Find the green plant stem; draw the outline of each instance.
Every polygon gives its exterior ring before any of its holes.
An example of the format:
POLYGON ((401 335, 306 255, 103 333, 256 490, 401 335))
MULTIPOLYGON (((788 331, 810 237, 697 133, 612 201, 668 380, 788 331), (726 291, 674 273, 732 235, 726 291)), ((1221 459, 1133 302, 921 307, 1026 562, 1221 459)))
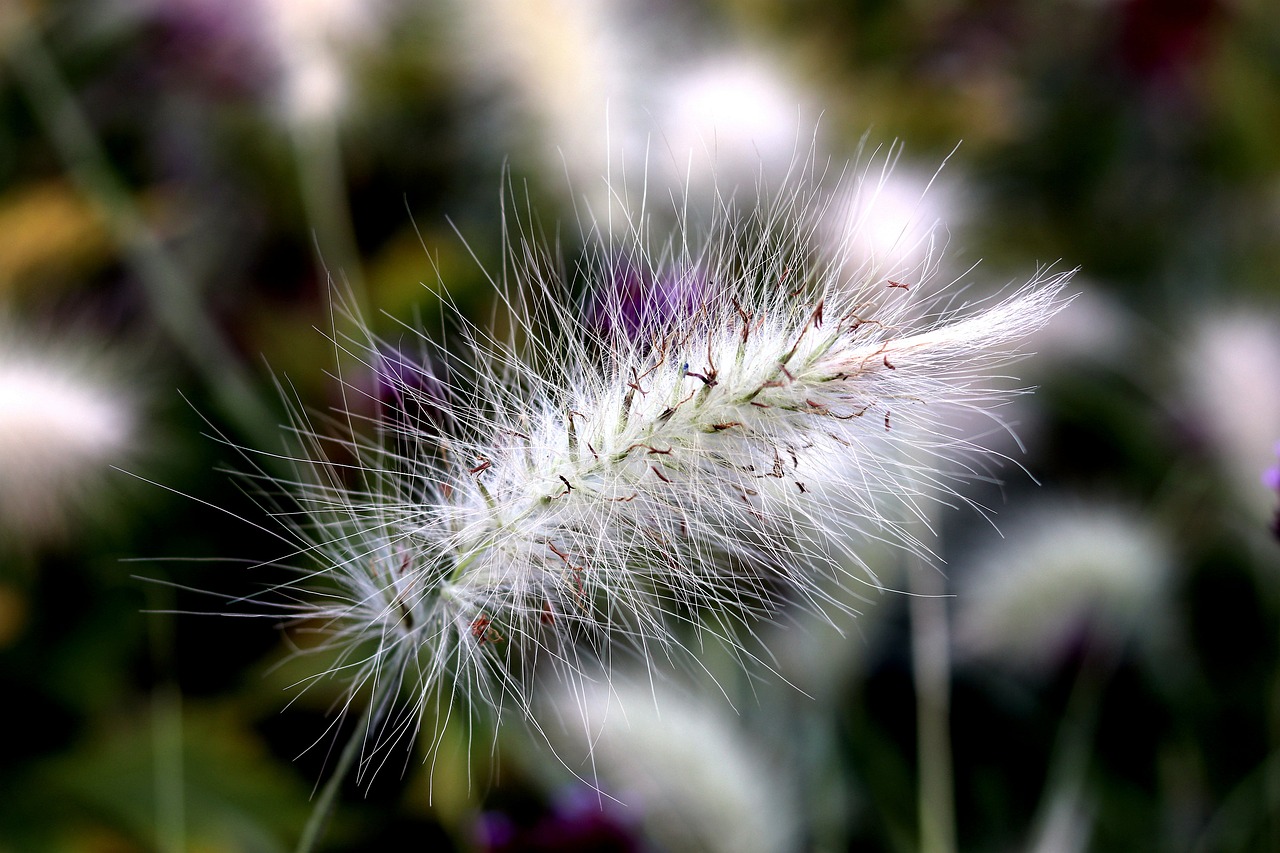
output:
POLYGON ((952 752, 950 730, 950 656, 946 588, 945 576, 922 559, 908 573, 909 579, 913 669, 917 706, 918 788, 919 849, 924 853, 954 853, 956 846, 952 752))
POLYGON ((340 142, 336 125, 330 117, 316 117, 309 120, 297 119, 292 123, 290 131, 304 215, 310 225, 325 266, 338 270, 360 316, 369 316, 367 297, 348 196, 340 142))
POLYGON ((295 849, 295 853, 312 853, 323 836, 336 805, 338 794, 345 779, 354 765, 364 742, 364 738, 370 715, 366 712, 357 728, 353 731, 338 760, 331 775, 321 790, 295 849))
POLYGON ((137 207, 128 187, 119 179, 96 134, 32 24, 15 5, 2 15, 3 53, 74 184, 94 203, 129 265, 140 280, 157 322, 177 349, 208 386, 219 409, 230 423, 261 446, 267 446, 277 435, 274 416, 263 403, 241 360, 203 307, 196 286, 170 256, 137 207))
MULTIPOLYGON (((1068 819, 1079 822, 1087 807, 1086 790, 1088 773, 1103 692, 1116 666, 1116 652, 1092 636, 1086 648, 1062 716, 1049 766, 1044 793, 1033 824, 1032 840, 1028 850, 1047 851, 1060 849, 1056 842, 1060 828, 1055 821, 1068 819)), ((1082 844, 1089 837, 1084 834, 1082 844)))
POLYGON ((158 677, 157 685, 152 689, 152 735, 156 838, 156 849, 165 853, 180 853, 187 848, 186 841, 183 703, 180 689, 171 681, 173 640, 172 627, 172 589, 154 583, 147 587, 148 606, 152 613, 148 621, 151 658, 158 677))

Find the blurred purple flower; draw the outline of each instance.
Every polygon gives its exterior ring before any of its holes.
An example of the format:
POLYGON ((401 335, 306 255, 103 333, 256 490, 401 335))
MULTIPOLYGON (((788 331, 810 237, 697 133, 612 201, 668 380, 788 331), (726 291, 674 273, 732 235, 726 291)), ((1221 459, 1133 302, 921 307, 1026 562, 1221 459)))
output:
POLYGON ((397 431, 409 436, 421 431, 436 433, 452 425, 453 400, 454 396, 446 370, 425 357, 413 357, 396 348, 384 344, 377 352, 372 368, 370 395, 382 413, 383 422, 397 431))
MULTIPOLYGON (((1262 476, 1262 482, 1267 488, 1280 494, 1280 461, 1277 464, 1265 470, 1262 476)), ((1280 509, 1278 507, 1272 523, 1272 533, 1280 540, 1280 509)), ((1280 460, 1280 443, 1277 443, 1275 449, 1276 456, 1280 460)))
MULTIPOLYGON (((1274 491, 1280 492, 1280 461, 1277 464, 1264 471, 1262 479, 1265 486, 1274 491)), ((1277 443, 1275 450, 1279 460, 1280 458, 1280 443, 1277 443)))
POLYGON ((379 401, 391 405, 401 404, 407 396, 422 396, 444 402, 448 397, 447 389, 432 366, 423 358, 410 357, 400 350, 390 346, 384 346, 378 351, 374 371, 375 393, 379 401))
POLYGON ((264 91, 277 72, 278 61, 274 60, 262 35, 262 16, 259 4, 251 2, 227 4, 218 0, 158 0, 151 11, 151 23, 156 42, 152 50, 165 68, 177 73, 215 97, 240 97, 264 91))
POLYGON ((697 312, 709 296, 709 288, 704 274, 696 268, 655 270, 647 263, 624 256, 609 261, 603 285, 589 294, 584 313, 586 326, 603 337, 642 342, 674 321, 684 320, 697 312))
POLYGON ((639 853, 642 848, 633 829, 617 815, 609 800, 595 791, 578 787, 552 805, 551 809, 531 822, 518 822, 504 812, 487 812, 481 816, 478 827, 478 848, 487 853, 542 853, 546 851, 596 851, 603 853, 639 853))

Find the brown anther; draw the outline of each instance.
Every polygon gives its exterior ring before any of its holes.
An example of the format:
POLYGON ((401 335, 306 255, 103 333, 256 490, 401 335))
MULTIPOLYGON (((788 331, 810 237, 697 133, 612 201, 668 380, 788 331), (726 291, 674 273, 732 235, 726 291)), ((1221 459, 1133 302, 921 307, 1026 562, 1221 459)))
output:
POLYGON ((890 280, 887 281, 888 289, 897 288, 905 290, 909 290, 909 286, 908 284, 890 280))
POLYGON ((668 484, 672 482, 669 478, 664 475, 658 467, 651 465, 650 468, 662 481, 668 484))
POLYGON ((492 626, 492 621, 487 615, 483 613, 470 624, 470 631, 473 637, 477 640, 479 645, 483 645, 487 642, 496 643, 503 641, 502 635, 492 626))
POLYGON ((631 369, 632 379, 626 385, 634 391, 638 391, 642 396, 647 393, 640 385, 641 380, 648 376, 652 369, 648 370, 643 374, 638 374, 633 366, 631 369))
POLYGON ((785 469, 783 461, 779 455, 776 452, 771 472, 770 472, 764 476, 768 476, 781 479, 785 473, 785 469))
POLYGON ((469 473, 473 475, 478 474, 490 468, 493 464, 491 460, 481 457, 479 464, 469 470, 469 473))
POLYGON ((889 361, 887 354, 883 355, 883 362, 885 367, 891 370, 897 370, 896 366, 889 361))
POLYGON ((718 384, 715 378, 715 371, 709 371, 709 375, 705 375, 695 372, 689 371, 684 375, 700 379, 708 387, 712 387, 718 384))
POLYGON ((711 426, 714 431, 722 431, 737 426, 743 426, 742 422, 732 421, 713 424, 711 426))

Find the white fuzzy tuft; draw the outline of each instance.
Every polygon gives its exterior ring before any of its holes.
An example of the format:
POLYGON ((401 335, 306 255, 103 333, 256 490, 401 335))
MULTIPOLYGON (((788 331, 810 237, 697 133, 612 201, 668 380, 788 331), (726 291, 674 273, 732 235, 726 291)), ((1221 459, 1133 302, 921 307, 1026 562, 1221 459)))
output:
POLYGON ((349 378, 345 434, 335 437, 300 413, 294 426, 306 445, 296 483, 277 483, 301 509, 280 516, 302 553, 315 560, 297 585, 316 590, 293 607, 326 630, 339 661, 316 678, 343 678, 350 696, 372 689, 379 733, 371 751, 418 731, 424 713, 442 711, 457 694, 470 709, 511 707, 528 716, 535 676, 546 667, 575 682, 592 661, 626 648, 654 667, 709 639, 745 653, 736 638, 785 599, 837 617, 825 580, 875 585, 856 557, 860 533, 912 546, 900 505, 947 497, 983 450, 949 427, 948 413, 961 409, 988 414, 1017 391, 995 371, 1062 306, 1065 274, 1041 275, 998 302, 942 309, 921 265, 914 280, 885 279, 878 262, 850 261, 850 248, 829 249, 830 194, 804 175, 747 211, 717 198, 715 220, 700 238, 689 220, 678 217, 672 236, 655 239, 649 210, 635 213, 626 246, 615 223, 601 225, 580 276, 588 287, 604 288, 623 264, 646 281, 695 281, 696 300, 644 313, 638 328, 622 298, 565 298, 576 285, 551 274, 540 247, 515 240, 499 292, 512 309, 508 342, 468 326, 447 346, 422 338, 422 358, 387 361, 386 348, 366 331, 334 341, 390 387, 373 418, 367 418, 368 383, 349 378))
POLYGON ((30 544, 64 535, 74 528, 111 466, 133 452, 137 425, 136 400, 93 361, 103 362, 102 356, 23 343, 7 324, 0 324, 0 536, 9 544, 30 544))
POLYGON ((705 696, 697 700, 668 685, 641 684, 621 674, 610 679, 553 693, 553 701, 565 721, 565 733, 554 738, 563 761, 582 776, 591 775, 602 793, 624 804, 661 849, 720 852, 748 850, 775 853, 799 849, 795 812, 799 797, 783 766, 763 748, 726 704, 705 696))

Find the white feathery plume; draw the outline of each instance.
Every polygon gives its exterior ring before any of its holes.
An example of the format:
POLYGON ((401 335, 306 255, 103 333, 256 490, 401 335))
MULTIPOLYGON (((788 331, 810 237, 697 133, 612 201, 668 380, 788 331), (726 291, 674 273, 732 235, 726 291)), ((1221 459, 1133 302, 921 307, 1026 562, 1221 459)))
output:
POLYGON ((336 659, 314 679, 341 679, 347 700, 371 693, 373 720, 363 766, 396 741, 417 734, 425 714, 447 715, 456 697, 467 714, 486 707, 530 717, 534 677, 545 668, 572 682, 619 649, 630 649, 648 666, 659 666, 710 640, 750 657, 738 638, 785 599, 835 617, 843 607, 823 592, 825 581, 876 585, 857 554, 857 533, 917 548, 900 508, 953 495, 956 480, 980 475, 981 448, 948 427, 948 412, 970 410, 988 415, 1017 391, 995 371, 1064 304, 1065 275, 1041 273, 1000 300, 972 305, 929 291, 928 280, 886 280, 869 264, 854 269, 826 237, 828 194, 809 170, 745 211, 723 198, 701 238, 690 220, 678 218, 671 237, 655 238, 650 210, 635 213, 625 246, 614 222, 594 227, 595 247, 573 280, 559 273, 533 238, 514 238, 497 289, 511 310, 507 340, 467 325, 448 343, 421 338, 422 360, 394 356, 366 330, 333 337, 344 358, 358 357, 389 391, 370 416, 368 381, 344 380, 349 404, 326 427, 299 410, 293 427, 304 445, 295 482, 267 481, 296 505, 277 514, 303 565, 284 607, 327 635, 321 649, 336 659), (569 299, 581 280, 605 288, 623 260, 658 286, 679 279, 696 298, 689 305, 641 310, 639 326, 623 298, 569 299))

